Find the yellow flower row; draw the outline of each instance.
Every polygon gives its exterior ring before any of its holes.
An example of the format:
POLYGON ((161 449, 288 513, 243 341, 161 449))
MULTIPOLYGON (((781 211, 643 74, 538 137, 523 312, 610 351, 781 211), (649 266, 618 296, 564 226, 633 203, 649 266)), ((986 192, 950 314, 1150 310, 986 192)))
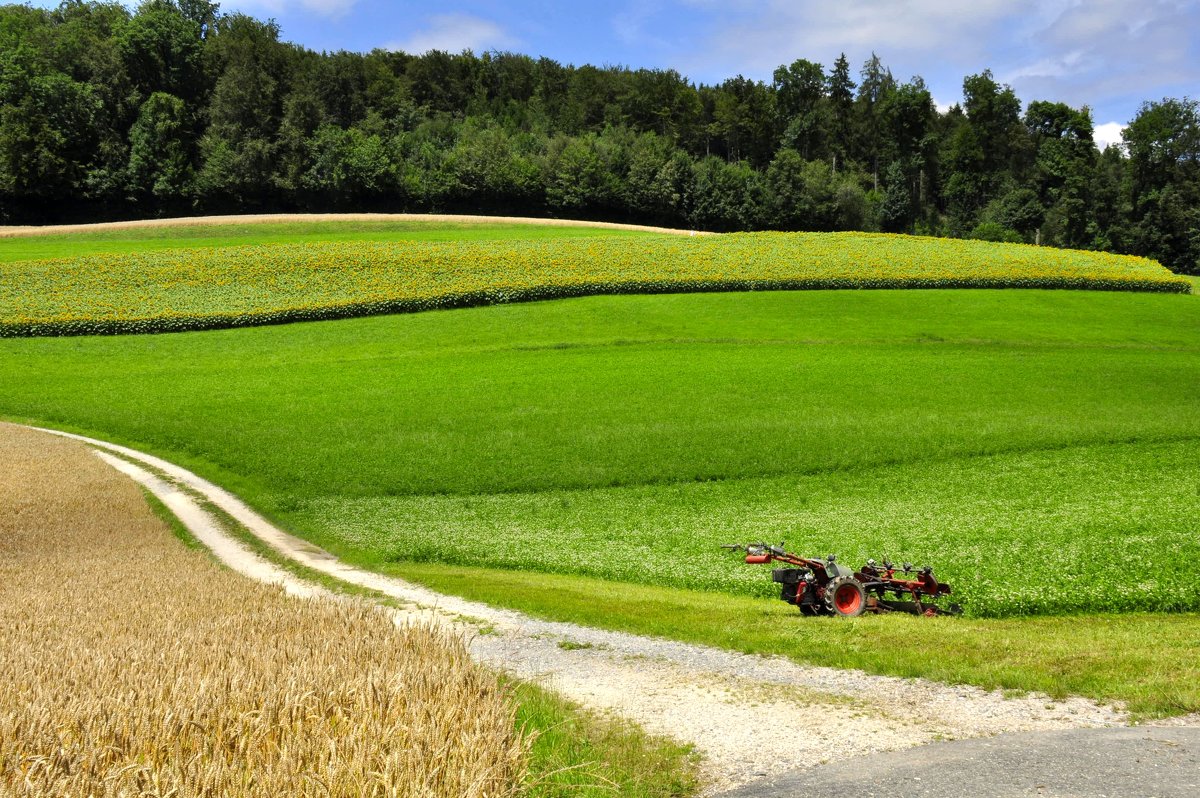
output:
POLYGON ((0 265, 0 336, 147 332, 251 325, 597 294, 794 289, 1007 287, 1189 292, 1190 284, 1153 261, 1138 257, 984 242, 864 233, 748 233, 687 238, 671 236, 632 239, 605 237, 516 242, 339 242, 249 246, 103 255, 0 265))

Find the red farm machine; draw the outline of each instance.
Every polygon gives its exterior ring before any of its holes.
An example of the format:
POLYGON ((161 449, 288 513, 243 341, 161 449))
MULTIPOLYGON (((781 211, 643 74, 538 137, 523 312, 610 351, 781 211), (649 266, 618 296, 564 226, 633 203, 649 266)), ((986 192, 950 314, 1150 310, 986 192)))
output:
POLYGON ((872 558, 856 571, 838 563, 834 554, 822 559, 804 557, 785 551, 782 544, 775 546, 764 543, 726 544, 723 548, 746 552, 745 562, 749 564, 779 563, 788 566, 772 570, 773 581, 781 585, 781 599, 798 607, 802 614, 854 617, 866 612, 881 613, 899 611, 927 616, 962 613, 958 604, 941 606, 937 602, 952 592, 949 584, 937 582, 930 566, 917 568, 908 563, 898 566, 887 560, 877 564, 872 558))

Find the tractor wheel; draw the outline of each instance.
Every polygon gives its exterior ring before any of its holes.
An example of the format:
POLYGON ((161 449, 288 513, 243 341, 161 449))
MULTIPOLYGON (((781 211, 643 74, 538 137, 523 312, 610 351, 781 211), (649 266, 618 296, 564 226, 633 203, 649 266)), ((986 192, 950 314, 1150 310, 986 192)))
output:
POLYGON ((865 611, 867 603, 865 590, 860 582, 852 576, 844 576, 832 580, 828 585, 825 592, 825 602, 831 614, 847 617, 857 617, 865 611))

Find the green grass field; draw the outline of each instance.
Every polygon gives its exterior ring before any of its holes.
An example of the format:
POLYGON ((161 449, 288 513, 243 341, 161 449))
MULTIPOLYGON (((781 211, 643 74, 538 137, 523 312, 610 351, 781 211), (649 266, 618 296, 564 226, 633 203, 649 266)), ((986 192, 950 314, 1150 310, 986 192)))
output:
POLYGON ((1200 415, 1195 395, 1200 302, 1191 296, 963 291, 955 292, 813 292, 596 298, 194 335, 12 340, 0 347, 2 370, 24 376, 0 387, 5 412, 134 442, 194 465, 340 553, 360 561, 431 560, 586 574, 637 582, 752 593, 768 590, 761 574, 722 557, 717 544, 739 539, 783 539, 812 553, 928 562, 960 587, 969 612, 983 615, 1111 609, 1198 609, 1200 590, 1187 579, 1196 549, 1196 492, 1191 470, 1200 415), (1081 576, 1098 576, 1132 554, 1140 555, 1138 589, 1076 584, 1081 576), (1005 584, 1012 552, 1023 545, 1040 563, 1019 592, 1005 584), (655 558, 683 551, 694 558, 685 570, 655 558))
POLYGON ((1194 644, 1200 625, 1194 614, 1052 617, 1079 613, 1200 610, 1200 392, 1200 303, 1195 296, 1095 292, 958 290, 954 291, 827 291, 600 297, 261 328, 147 336, 0 340, 0 413, 124 442, 164 455, 231 488, 273 517, 348 559, 547 616, 604 615, 589 622, 830 662, 990 685, 1121 698, 1152 714, 1200 710, 1194 644), (722 553, 715 544, 750 539, 784 540, 809 554, 905 559, 934 565, 976 618, 915 625, 890 617, 837 626, 797 619, 770 592, 769 574, 722 553), (1117 626, 1162 658, 1163 674, 1132 673, 1095 642, 1117 626), (881 654, 868 644, 886 631, 960 642, 932 661, 881 654), (837 628, 836 639, 860 641, 838 650, 796 642, 837 628), (1154 643, 1155 618, 1169 618, 1177 632, 1154 643), (743 641, 730 626, 748 606, 763 617, 748 617, 743 641), (1011 642, 1028 634, 1028 651, 1011 642))
POLYGON ((891 465, 872 469, 713 482, 490 495, 350 498, 341 496, 309 500, 295 521, 369 563, 414 561, 579 574, 620 581, 771 597, 779 593, 765 568, 738 567, 739 558, 719 549, 720 543, 786 539, 789 546, 814 557, 832 553, 855 567, 872 557, 936 564, 938 576, 956 585, 956 598, 974 615, 1062 614, 1101 609, 1113 611, 1200 609, 1195 582, 1200 551, 1196 473, 1200 447, 1194 439, 1160 444, 1120 444, 891 465), (1109 579, 1106 575, 1134 572, 1137 578, 1109 579))

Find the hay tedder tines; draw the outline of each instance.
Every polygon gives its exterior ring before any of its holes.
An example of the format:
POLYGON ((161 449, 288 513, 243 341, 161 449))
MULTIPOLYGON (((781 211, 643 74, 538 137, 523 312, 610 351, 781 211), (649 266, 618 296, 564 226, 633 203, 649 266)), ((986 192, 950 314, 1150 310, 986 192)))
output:
POLYGON ((881 564, 870 558, 863 567, 855 571, 838 563, 834 554, 824 559, 804 557, 785 551, 782 544, 775 546, 764 543, 726 544, 723 548, 746 552, 745 563, 752 564, 780 563, 792 566, 772 570, 773 581, 781 585, 781 599, 796 606, 806 615, 832 615, 852 617, 868 612, 879 613, 899 611, 927 616, 961 613, 961 607, 955 603, 942 606, 935 602, 951 593, 950 585, 938 582, 929 566, 917 568, 908 563, 898 566, 885 559, 881 564))

